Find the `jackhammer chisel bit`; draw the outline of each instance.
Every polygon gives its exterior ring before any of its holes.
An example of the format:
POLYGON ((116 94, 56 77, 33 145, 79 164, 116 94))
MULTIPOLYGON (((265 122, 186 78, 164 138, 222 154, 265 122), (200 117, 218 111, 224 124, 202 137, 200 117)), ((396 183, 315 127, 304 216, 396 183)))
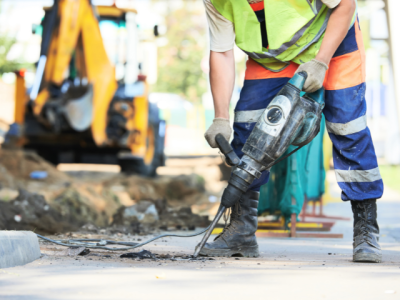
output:
MULTIPOLYGON (((226 159, 226 163, 231 166, 235 166, 239 164, 240 160, 239 158, 233 150, 231 146, 228 141, 224 138, 222 134, 217 134, 215 140, 221 152, 225 155, 226 159)), ((204 235, 202 240, 195 250, 194 257, 197 257, 199 253, 204 246, 215 227, 227 208, 222 203, 219 208, 218 212, 213 221, 208 231, 204 235)))
POLYGON ((226 209, 226 207, 225 207, 221 204, 219 208, 218 212, 208 230, 203 237, 203 238, 199 244, 196 248, 193 257, 197 258, 196 257, 200 254, 199 253, 204 246, 215 227, 218 222, 224 213, 226 209))

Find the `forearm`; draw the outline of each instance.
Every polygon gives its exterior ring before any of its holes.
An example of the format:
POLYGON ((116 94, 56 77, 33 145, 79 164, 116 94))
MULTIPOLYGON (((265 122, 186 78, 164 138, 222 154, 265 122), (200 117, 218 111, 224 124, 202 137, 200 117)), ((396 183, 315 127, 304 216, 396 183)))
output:
POLYGON ((212 95, 213 97, 215 113, 215 118, 222 118, 229 119, 229 104, 231 99, 234 86, 235 78, 235 67, 233 49, 225 52, 218 52, 210 51, 210 82, 212 95))
POLYGON ((329 19, 327 27, 323 41, 320 49, 316 57, 317 60, 324 63, 328 65, 333 56, 335 52, 346 36, 353 16, 356 8, 355 0, 342 0, 338 6, 334 8, 329 19))

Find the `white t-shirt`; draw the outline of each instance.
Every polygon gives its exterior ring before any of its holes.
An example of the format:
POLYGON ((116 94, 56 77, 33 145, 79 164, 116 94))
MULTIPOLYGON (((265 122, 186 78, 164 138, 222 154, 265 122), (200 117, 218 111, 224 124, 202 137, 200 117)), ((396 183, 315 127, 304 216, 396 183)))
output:
POLYGON ((203 0, 205 5, 207 18, 208 20, 210 36, 210 50, 217 52, 225 52, 230 50, 234 48, 235 40, 235 35, 234 26, 232 22, 228 20, 224 17, 217 11, 213 5, 210 0, 203 0))

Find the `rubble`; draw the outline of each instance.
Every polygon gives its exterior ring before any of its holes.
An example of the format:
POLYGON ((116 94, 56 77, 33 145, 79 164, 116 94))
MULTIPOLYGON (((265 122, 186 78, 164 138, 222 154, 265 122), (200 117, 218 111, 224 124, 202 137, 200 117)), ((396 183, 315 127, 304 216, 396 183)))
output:
POLYGON ((153 178, 146 178, 138 176, 118 176, 103 183, 110 188, 117 186, 123 186, 132 200, 139 201, 141 200, 156 201, 164 198, 170 206, 178 208, 183 207, 187 207, 202 201, 208 202, 208 197, 204 185, 204 180, 201 176, 194 174, 169 177, 171 176, 165 176, 153 178))
POLYGON ((95 176, 94 172, 62 172, 33 152, 17 150, 8 150, 0 149, 0 229, 12 230, 16 229, 33 230, 38 233, 45 234, 50 234, 81 230, 96 232, 109 228, 114 232, 145 233, 156 230, 175 230, 179 229, 192 230, 198 227, 205 227, 209 225, 208 217, 194 214, 191 207, 201 208, 210 206, 210 195, 206 192, 204 179, 198 175, 194 174, 175 176, 161 176, 154 178, 146 178, 133 175, 115 174, 107 175, 98 172, 99 176, 95 176), (90 226, 85 230, 84 225, 90 226))
POLYGON ((88 249, 82 246, 83 247, 69 247, 63 251, 61 255, 66 256, 84 256, 89 254, 90 253, 90 249, 88 249))
POLYGON ((200 216, 192 213, 191 207, 172 208, 167 205, 166 200, 153 202, 144 200, 130 207, 121 207, 113 217, 113 221, 112 225, 120 231, 127 233, 137 233, 146 234, 156 229, 167 230, 193 230, 197 227, 207 227, 210 222, 208 216, 200 216))
POLYGON ((112 212, 116 210, 120 205, 116 199, 109 195, 108 196, 102 193, 98 194, 93 191, 88 191, 88 187, 78 187, 73 186, 62 191, 64 192, 49 201, 49 204, 61 214, 67 222, 75 224, 79 227, 81 227, 87 223, 91 223, 98 227, 104 227, 109 225, 111 218, 110 214, 107 214, 107 210, 112 212))
POLYGON ((207 260, 215 260, 214 258, 208 257, 194 257, 190 255, 180 255, 160 254, 156 254, 151 252, 147 250, 143 250, 139 252, 133 252, 127 253, 120 255, 120 258, 128 258, 140 260, 145 259, 159 260, 182 261, 193 261, 198 260, 204 262, 207 260))
POLYGON ((120 257, 123 258, 131 258, 148 259, 154 259, 156 258, 154 254, 147 250, 143 250, 139 252, 134 252, 122 254, 120 257))
POLYGON ((62 215, 53 208, 48 205, 43 196, 30 193, 24 190, 20 190, 18 196, 14 199, 8 202, 0 201, 0 229, 13 230, 28 230, 43 234, 50 234, 58 232, 63 232, 76 230, 79 228, 72 222, 66 222, 62 215))

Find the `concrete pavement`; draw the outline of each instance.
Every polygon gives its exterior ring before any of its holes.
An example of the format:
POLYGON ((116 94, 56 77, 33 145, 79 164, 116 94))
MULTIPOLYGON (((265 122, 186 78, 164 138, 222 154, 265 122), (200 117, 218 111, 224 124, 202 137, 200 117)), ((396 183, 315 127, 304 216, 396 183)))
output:
MULTIPOLYGON (((61 256, 56 247, 42 247, 43 258, 24 266, 0 270, 0 299, 38 299, 42 300, 53 299, 219 299, 248 299, 253 296, 259 299, 345 299, 400 299, 400 201, 396 199, 386 199, 379 202, 378 213, 382 234, 381 242, 384 251, 383 264, 352 263, 352 221, 338 221, 331 232, 344 233, 344 239, 259 239, 261 257, 256 259, 234 258, 219 258, 208 261, 162 261, 122 259, 115 253, 110 259, 99 256, 69 257, 61 256)), ((200 237, 188 239, 173 238, 157 241, 144 249, 157 253, 191 254, 200 237)), ((352 216, 349 203, 332 203, 325 206, 325 214, 330 215, 352 216)))

